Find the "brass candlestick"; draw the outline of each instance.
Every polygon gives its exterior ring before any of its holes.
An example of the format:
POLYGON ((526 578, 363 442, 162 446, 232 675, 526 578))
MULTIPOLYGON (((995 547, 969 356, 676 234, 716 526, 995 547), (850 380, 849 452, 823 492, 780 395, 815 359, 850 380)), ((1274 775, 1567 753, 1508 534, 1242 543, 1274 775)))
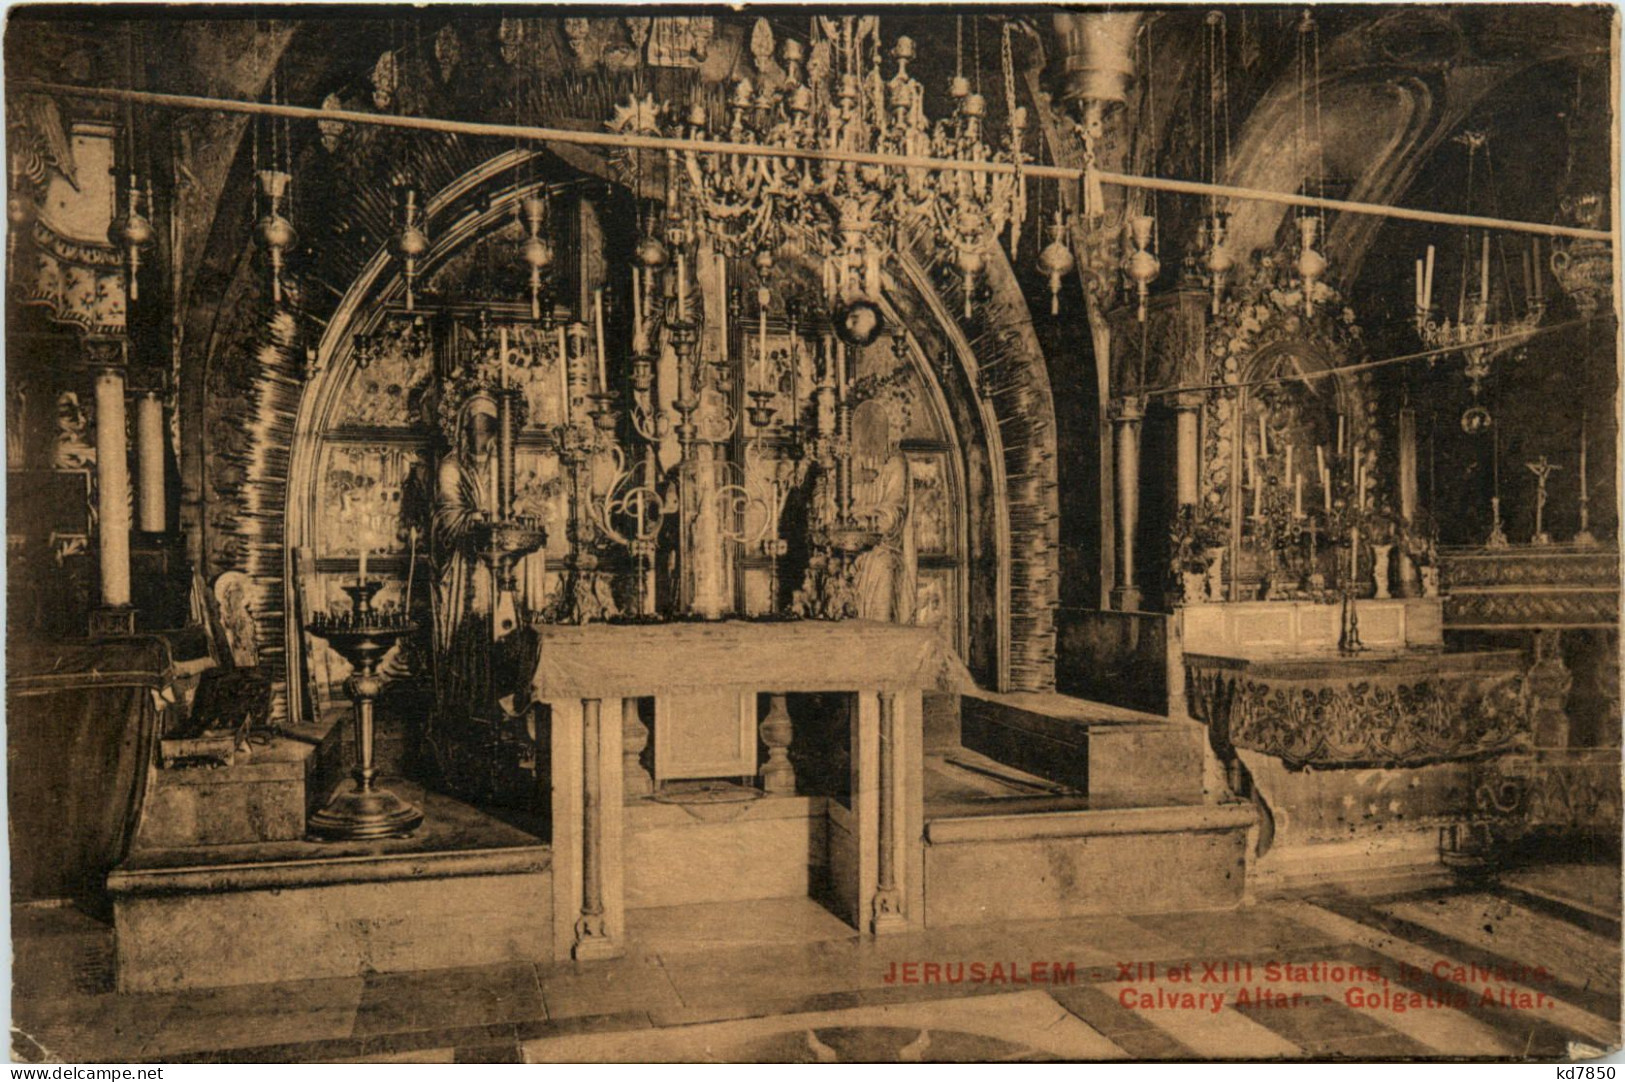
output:
POLYGON ((354 704, 356 764, 353 774, 355 789, 335 793, 326 806, 307 820, 308 832, 323 840, 366 840, 409 836, 423 821, 423 812, 376 783, 374 761, 374 704, 386 680, 378 672, 379 663, 398 640, 418 630, 405 614, 381 615, 372 610, 371 601, 382 585, 375 580, 344 587, 353 600, 352 612, 338 619, 319 616, 306 629, 325 640, 355 668, 346 686, 354 704))

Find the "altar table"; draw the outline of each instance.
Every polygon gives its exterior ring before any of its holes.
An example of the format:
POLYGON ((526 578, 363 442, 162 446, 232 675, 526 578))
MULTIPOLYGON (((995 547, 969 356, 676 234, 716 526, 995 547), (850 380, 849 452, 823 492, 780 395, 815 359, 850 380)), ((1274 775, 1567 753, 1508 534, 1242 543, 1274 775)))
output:
POLYGON ((637 699, 693 692, 850 694, 857 700, 851 735, 850 807, 829 801, 830 865, 843 916, 856 927, 877 934, 920 928, 924 919, 920 840, 923 833, 922 693, 969 691, 975 682, 949 646, 932 630, 859 621, 804 623, 719 622, 636 625, 543 626, 530 698, 551 708, 551 790, 553 829, 555 950, 561 958, 610 958, 625 952, 623 768, 635 733, 637 699), (621 706, 606 722, 604 701, 621 706))

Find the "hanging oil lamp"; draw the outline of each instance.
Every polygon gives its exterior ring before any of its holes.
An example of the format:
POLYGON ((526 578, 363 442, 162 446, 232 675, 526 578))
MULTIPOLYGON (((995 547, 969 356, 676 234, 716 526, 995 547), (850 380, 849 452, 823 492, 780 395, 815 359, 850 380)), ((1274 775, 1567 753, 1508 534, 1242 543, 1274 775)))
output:
POLYGON ((1065 276, 1071 273, 1075 266, 1075 259, 1066 240, 1067 225, 1063 211, 1057 208, 1051 221, 1046 227, 1050 243, 1040 252, 1038 261, 1039 269, 1047 275, 1051 297, 1051 315, 1059 315, 1059 295, 1065 276))
POLYGON ((552 266, 554 259, 554 248, 543 233, 548 215, 547 201, 539 195, 531 195, 523 200, 520 207, 527 235, 521 246, 521 256, 528 269, 532 320, 540 321, 543 276, 552 266))
POLYGON ((1160 262, 1150 249, 1155 229, 1155 219, 1148 215, 1138 215, 1130 220, 1131 239, 1135 249, 1127 261, 1127 273, 1135 284, 1138 303, 1137 319, 1144 323, 1147 317, 1150 286, 1160 273, 1160 262))
POLYGON ((277 169, 260 170, 259 179, 261 189, 268 202, 268 211, 258 224, 259 237, 267 250, 270 263, 273 304, 281 305, 283 297, 283 275, 287 251, 297 243, 297 233, 292 224, 283 213, 283 205, 291 178, 287 172, 277 169))
POLYGON ((1301 239, 1301 248, 1297 264, 1303 294, 1305 315, 1310 318, 1314 312, 1314 288, 1327 270, 1327 261, 1315 248, 1322 219, 1314 215, 1304 215, 1297 220, 1301 239))
MULTIPOLYGON (((129 177, 126 213, 115 221, 110 230, 110 239, 115 245, 124 249, 128 278, 128 296, 131 301, 138 300, 138 274, 141 264, 141 252, 151 245, 155 237, 155 231, 149 220, 141 212, 142 191, 137 175, 132 172, 129 177)), ((148 209, 150 210, 151 194, 149 189, 147 196, 148 209)))
POLYGON ((415 285, 418 272, 418 263, 429 251, 431 243, 421 227, 422 214, 416 189, 409 186, 404 189, 402 207, 402 227, 395 239, 394 248, 403 261, 403 274, 405 286, 405 307, 408 312, 415 311, 415 285))

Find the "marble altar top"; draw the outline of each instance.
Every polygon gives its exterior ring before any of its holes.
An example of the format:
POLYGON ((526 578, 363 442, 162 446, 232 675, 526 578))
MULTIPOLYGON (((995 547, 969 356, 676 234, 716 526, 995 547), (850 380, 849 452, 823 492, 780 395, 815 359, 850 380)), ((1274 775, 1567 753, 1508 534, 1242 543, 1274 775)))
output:
POLYGON ((976 683, 951 647, 932 629, 853 620, 841 621, 678 623, 651 625, 548 625, 540 628, 539 657, 531 687, 534 700, 646 696, 669 691, 730 689, 778 692, 941 690, 972 691, 976 683))

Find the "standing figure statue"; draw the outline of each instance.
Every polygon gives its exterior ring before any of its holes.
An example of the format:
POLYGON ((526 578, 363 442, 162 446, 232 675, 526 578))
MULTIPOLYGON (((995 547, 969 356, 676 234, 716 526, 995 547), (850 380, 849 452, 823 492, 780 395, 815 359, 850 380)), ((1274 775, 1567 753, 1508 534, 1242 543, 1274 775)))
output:
POLYGON ((885 408, 877 402, 865 402, 854 411, 853 471, 854 477, 853 508, 855 517, 880 533, 879 543, 856 558, 853 570, 853 586, 858 618, 901 624, 915 623, 917 560, 914 532, 912 480, 907 458, 890 438, 890 423, 885 408))
POLYGON ((487 706, 492 688, 491 653, 496 592, 492 571, 476 552, 474 524, 497 513, 496 401, 486 393, 475 393, 467 398, 457 413, 454 448, 439 464, 431 527, 431 553, 435 572, 433 641, 437 703, 444 718, 487 706))

